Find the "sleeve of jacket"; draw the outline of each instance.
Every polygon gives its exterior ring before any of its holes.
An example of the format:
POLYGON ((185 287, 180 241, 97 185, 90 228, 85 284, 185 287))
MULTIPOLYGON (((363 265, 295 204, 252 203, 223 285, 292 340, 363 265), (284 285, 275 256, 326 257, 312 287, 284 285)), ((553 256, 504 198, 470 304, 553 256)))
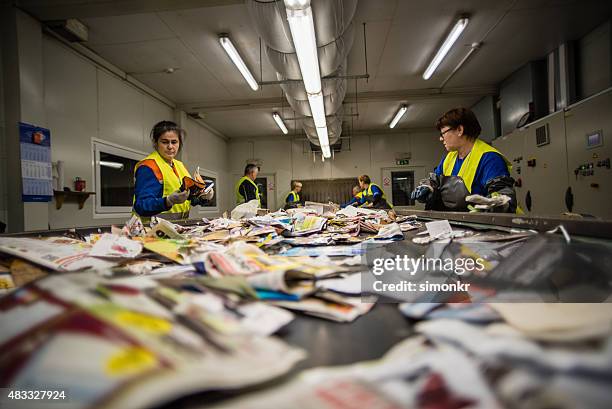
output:
POLYGON ((342 208, 344 208, 350 205, 355 205, 359 204, 357 198, 353 196, 349 202, 345 203, 340 206, 342 208))
POLYGON ((166 206, 166 201, 163 195, 163 185, 157 178, 152 169, 144 165, 137 168, 135 176, 135 199, 133 209, 139 215, 145 217, 150 217, 170 209, 166 206))

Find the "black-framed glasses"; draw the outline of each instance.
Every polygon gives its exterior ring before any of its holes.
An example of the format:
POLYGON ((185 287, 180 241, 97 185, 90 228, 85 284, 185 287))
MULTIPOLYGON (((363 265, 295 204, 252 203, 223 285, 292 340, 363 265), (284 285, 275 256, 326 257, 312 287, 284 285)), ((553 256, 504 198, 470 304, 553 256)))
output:
POLYGON ((454 128, 448 128, 448 129, 442 132, 440 132, 440 137, 444 137, 445 134, 450 131, 456 129, 454 128))

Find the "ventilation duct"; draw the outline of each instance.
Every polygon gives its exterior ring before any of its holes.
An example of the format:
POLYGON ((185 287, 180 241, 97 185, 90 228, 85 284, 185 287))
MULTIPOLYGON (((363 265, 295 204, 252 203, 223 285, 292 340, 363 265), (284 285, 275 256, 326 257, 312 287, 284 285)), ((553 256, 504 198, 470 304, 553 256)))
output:
MULTIPOLYGON (((295 53, 285 7, 283 0, 247 0, 246 5, 255 28, 264 43, 271 49, 284 53, 295 53)), ((320 47, 333 42, 343 34, 350 24, 354 16, 357 0, 311 0, 311 5, 313 12, 317 45, 320 47)))
MULTIPOLYGON (((346 60, 352 46, 354 37, 354 26, 352 22, 357 4, 357 0, 311 0, 310 5, 312 9, 320 71, 322 77, 322 90, 330 145, 337 143, 342 131, 342 104, 345 98, 347 84, 346 79, 338 78, 346 75, 346 60)), ((299 65, 289 27, 284 0, 246 0, 246 4, 255 28, 265 45, 266 55, 272 66, 277 72, 278 81, 295 80, 281 84, 289 104, 298 116, 312 117, 307 94, 303 84, 299 65)), ((306 118, 300 122, 310 142, 318 146, 319 142, 313 118, 306 118)))
MULTIPOLYGON (((333 74, 340 66, 345 61, 352 46, 354 37, 354 28, 352 23, 341 36, 327 44, 318 47, 318 56, 321 76, 325 77, 333 74)), ((290 53, 286 53, 275 50, 268 46, 266 52, 269 62, 277 72, 287 79, 297 80, 301 80, 301 73, 296 52, 290 53)))

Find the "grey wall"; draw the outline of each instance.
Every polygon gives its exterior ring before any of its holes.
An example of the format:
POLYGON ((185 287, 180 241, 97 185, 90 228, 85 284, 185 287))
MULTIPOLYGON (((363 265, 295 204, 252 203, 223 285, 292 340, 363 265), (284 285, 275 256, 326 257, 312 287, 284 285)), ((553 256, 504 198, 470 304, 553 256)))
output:
POLYGON ((537 60, 528 63, 511 75, 500 84, 500 115, 501 135, 507 134, 513 131, 522 116, 530 110, 529 104, 533 102, 535 118, 540 118, 548 113, 546 89, 546 64, 544 60, 537 60))
POLYGON ((495 98, 492 96, 486 96, 470 108, 475 114, 482 128, 480 138, 486 142, 490 142, 500 134, 496 122, 496 115, 495 98))
MULTIPOLYGON (((395 168, 415 171, 415 182, 427 176, 440 161, 445 151, 439 140, 439 136, 433 128, 431 133, 353 136, 350 144, 351 150, 335 154, 335 158, 322 163, 320 155, 314 162, 312 152, 304 152, 303 141, 287 139, 259 140, 252 141, 244 140, 231 141, 229 147, 231 153, 230 166, 231 183, 228 187, 233 190, 233 183, 242 175, 247 159, 254 158, 262 159, 263 164, 260 173, 276 175, 276 185, 273 192, 268 191, 268 198, 273 194, 276 198, 276 207, 278 208, 289 191, 292 179, 356 178, 362 174, 368 174, 374 182, 383 186, 381 180, 384 169, 395 168), (409 167, 395 167, 395 153, 410 152, 412 156, 409 167)), ((235 202, 233 196, 231 203, 235 202)))
POLYGON ((577 83, 580 98, 584 98, 594 94, 612 86, 612 23, 609 21, 596 28, 581 39, 578 43, 579 47, 578 56, 578 76, 577 83))

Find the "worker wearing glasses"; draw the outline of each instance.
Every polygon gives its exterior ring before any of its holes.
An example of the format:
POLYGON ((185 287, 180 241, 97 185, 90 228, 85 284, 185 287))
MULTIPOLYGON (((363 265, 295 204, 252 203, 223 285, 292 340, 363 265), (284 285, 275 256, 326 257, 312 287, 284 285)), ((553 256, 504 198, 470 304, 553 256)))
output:
POLYGON ((437 120, 436 127, 440 132, 440 140, 448 152, 428 179, 424 179, 411 195, 412 199, 426 204, 426 210, 440 210, 465 211, 469 209, 465 198, 470 195, 477 195, 488 197, 503 195, 509 197, 511 201, 490 210, 497 212, 517 212, 516 194, 514 188, 514 181, 510 176, 511 164, 500 152, 479 138, 481 127, 475 115, 471 110, 464 108, 457 108, 447 112, 437 120))

